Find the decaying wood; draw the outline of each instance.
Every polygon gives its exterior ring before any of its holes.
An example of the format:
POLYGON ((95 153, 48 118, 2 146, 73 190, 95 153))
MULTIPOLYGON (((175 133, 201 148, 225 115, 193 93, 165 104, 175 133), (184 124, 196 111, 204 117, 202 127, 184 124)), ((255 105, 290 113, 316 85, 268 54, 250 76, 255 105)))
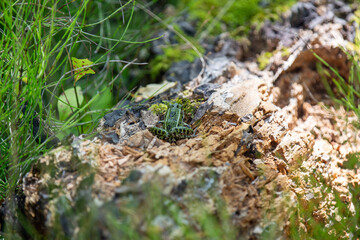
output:
MULTIPOLYGON (((220 58, 212 59, 202 78, 198 78, 189 84, 189 89, 193 90, 200 85, 211 83, 219 86, 207 97, 207 104, 212 107, 201 117, 196 137, 171 143, 157 139, 147 130, 141 128, 141 120, 123 115, 114 126, 106 129, 118 133, 120 140, 117 144, 106 142, 96 138, 92 140, 78 140, 80 144, 73 145, 71 149, 60 148, 41 158, 25 178, 23 188, 26 198, 25 202, 27 216, 32 220, 38 215, 46 216, 54 209, 50 200, 40 211, 37 207, 49 184, 61 185, 69 199, 73 199, 77 185, 88 172, 80 170, 85 167, 95 174, 93 189, 93 197, 105 201, 113 199, 116 193, 127 186, 122 180, 126 178, 132 170, 137 169, 143 173, 142 182, 149 181, 163 171, 161 176, 167 184, 163 191, 168 194, 183 180, 196 179, 196 174, 212 169, 220 174, 218 189, 226 202, 234 221, 245 237, 258 237, 270 223, 276 223, 279 231, 285 233, 289 223, 287 220, 292 208, 299 202, 305 206, 312 198, 320 202, 323 209, 314 211, 314 215, 319 221, 328 222, 327 216, 334 213, 334 196, 308 184, 309 179, 305 177, 316 172, 314 178, 323 178, 329 188, 341 194, 342 200, 351 205, 348 184, 359 184, 360 178, 359 172, 341 168, 348 154, 360 150, 355 128, 345 120, 345 116, 356 121, 355 116, 343 110, 325 107, 324 103, 330 102, 321 84, 321 79, 315 68, 316 60, 309 47, 336 68, 343 77, 347 78, 350 66, 338 45, 346 43, 348 39, 338 32, 345 26, 330 20, 325 24, 311 28, 304 26, 304 30, 289 27, 289 35, 275 35, 267 40, 279 50, 288 43, 291 55, 274 54, 265 70, 259 70, 254 62, 231 59, 221 62, 220 58), (50 177, 46 166, 55 165, 57 173, 64 172, 50 177)), ((263 31, 276 31, 271 26, 265 25, 263 31)), ((265 40, 255 34, 257 40, 265 40)), ((51 221, 43 224, 51 227, 51 221)), ((307 228, 303 222, 298 225, 307 228)))

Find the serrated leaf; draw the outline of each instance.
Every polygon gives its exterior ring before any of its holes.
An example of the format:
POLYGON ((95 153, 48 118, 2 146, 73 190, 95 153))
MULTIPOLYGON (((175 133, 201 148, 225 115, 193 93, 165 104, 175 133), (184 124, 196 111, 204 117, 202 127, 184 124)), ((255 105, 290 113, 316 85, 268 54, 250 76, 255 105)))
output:
POLYGON ((95 74, 95 71, 89 67, 86 66, 90 66, 94 63, 87 59, 78 59, 74 57, 71 57, 71 59, 74 71, 74 75, 75 83, 86 74, 95 74))
MULTIPOLYGON (((62 94, 60 96, 57 104, 59 115, 60 120, 63 121, 67 118, 72 114, 72 108, 78 109, 77 108, 77 102, 75 93, 74 88, 69 88, 62 94)), ((81 106, 82 102, 83 104, 84 98, 81 87, 77 85, 76 90, 78 96, 79 103, 81 106)))

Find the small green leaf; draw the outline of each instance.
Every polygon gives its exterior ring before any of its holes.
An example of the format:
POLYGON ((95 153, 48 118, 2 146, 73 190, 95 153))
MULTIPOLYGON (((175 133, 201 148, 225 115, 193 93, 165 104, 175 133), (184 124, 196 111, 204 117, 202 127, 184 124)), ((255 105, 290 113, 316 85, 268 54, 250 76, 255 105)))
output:
POLYGON ((87 59, 78 59, 74 57, 71 57, 71 59, 74 71, 74 75, 75 83, 86 74, 95 74, 95 71, 89 67, 86 66, 90 66, 94 63, 87 59))

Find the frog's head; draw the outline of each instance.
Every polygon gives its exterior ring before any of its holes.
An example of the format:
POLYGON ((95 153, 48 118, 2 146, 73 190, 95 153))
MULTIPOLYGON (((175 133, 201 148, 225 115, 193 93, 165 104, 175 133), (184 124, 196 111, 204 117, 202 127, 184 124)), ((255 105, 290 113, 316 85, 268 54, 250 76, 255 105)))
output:
POLYGON ((182 105, 176 102, 174 104, 173 102, 170 106, 170 108, 182 109, 182 105))

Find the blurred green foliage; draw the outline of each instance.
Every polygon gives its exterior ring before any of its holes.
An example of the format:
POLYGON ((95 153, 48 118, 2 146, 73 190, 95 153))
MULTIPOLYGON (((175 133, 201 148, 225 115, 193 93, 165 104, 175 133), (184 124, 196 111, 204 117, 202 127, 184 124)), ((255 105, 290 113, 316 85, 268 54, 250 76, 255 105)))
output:
MULTIPOLYGON (((171 45, 163 48, 164 54, 162 55, 158 55, 153 59, 149 63, 151 67, 151 75, 152 79, 156 79, 158 76, 168 70, 173 63, 181 61, 187 61, 192 62, 198 57, 199 57, 196 52, 193 49, 189 48, 185 48, 184 50, 184 45, 171 45)), ((205 50, 201 49, 202 53, 205 50)))
MULTIPOLYGON (((253 26, 259 28, 265 20, 278 21, 281 13, 289 9, 297 0, 277 0, 273 1, 259 0, 243 0, 239 1, 233 0, 220 1, 214 0, 187 0, 173 2, 176 8, 175 13, 171 18, 175 20, 185 13, 191 16, 185 20, 191 22, 196 21, 196 33, 194 37, 189 36, 182 32, 176 24, 170 24, 177 30, 177 34, 180 34, 189 40, 193 46, 199 50, 203 55, 204 49, 199 45, 198 41, 206 37, 213 37, 225 32, 229 32, 232 37, 237 39, 244 37, 253 26)), ((155 56, 149 63, 151 79, 160 81, 160 76, 169 69, 172 63, 186 60, 191 62, 199 57, 193 49, 177 35, 176 44, 169 44, 162 46, 163 54, 155 56)))
POLYGON ((297 0, 243 0, 239 1, 235 0, 227 0, 223 1, 211 0, 185 0, 178 4, 185 8, 187 8, 191 17, 198 20, 198 32, 210 27, 208 35, 216 35, 225 32, 230 32, 233 37, 237 37, 240 34, 246 34, 253 24, 258 26, 266 20, 278 20, 282 12, 283 12, 290 8, 297 0))

